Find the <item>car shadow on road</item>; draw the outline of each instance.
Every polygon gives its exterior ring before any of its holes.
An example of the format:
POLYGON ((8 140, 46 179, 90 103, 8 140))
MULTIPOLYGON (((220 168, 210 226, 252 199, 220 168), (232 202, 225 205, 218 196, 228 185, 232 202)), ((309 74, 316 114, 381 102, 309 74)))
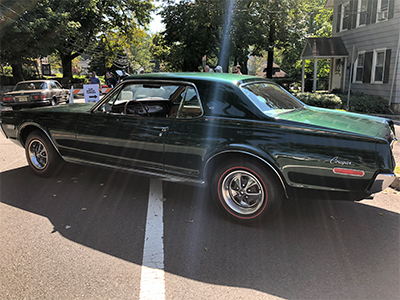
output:
MULTIPOLYGON (((178 195, 185 195, 187 187, 175 185, 175 191, 170 193, 164 207, 164 217, 167 221, 165 232, 165 267, 168 272, 187 278, 216 285, 245 288, 288 299, 394 299, 399 296, 400 263, 399 214, 357 202, 312 200, 285 201, 281 211, 275 218, 266 223, 251 227, 235 224, 222 218, 211 201, 204 201, 210 194, 199 189, 193 193, 192 199, 184 199, 178 195)), ((207 299, 206 295, 195 295, 195 299, 207 299)), ((182 297, 191 292, 182 290, 182 297)))
MULTIPOLYGON (((232 223, 223 217, 212 202, 207 189, 174 184, 169 187, 164 204, 164 230, 165 272, 189 279, 221 286, 245 288, 284 298, 339 299, 393 299, 399 296, 399 269, 400 263, 399 214, 360 203, 333 201, 286 201, 278 215, 267 223, 250 227, 232 223)), ((34 175, 25 167, 1 173, 1 202, 48 218, 55 228, 49 234, 57 232, 72 241, 139 265, 142 263, 142 255, 149 182, 147 178, 90 167, 70 166, 55 178, 41 178, 34 175)), ((204 299, 204 295, 193 295, 191 298, 204 299)), ((182 295, 192 295, 185 293, 182 286, 182 295)))

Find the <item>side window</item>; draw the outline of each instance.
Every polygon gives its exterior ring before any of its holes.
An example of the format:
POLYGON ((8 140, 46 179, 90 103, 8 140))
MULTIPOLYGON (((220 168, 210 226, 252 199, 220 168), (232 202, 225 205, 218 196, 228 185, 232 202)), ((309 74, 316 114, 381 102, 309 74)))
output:
POLYGON ((57 89, 58 88, 55 83, 51 81, 50 84, 51 89, 57 89))
POLYGON ((178 112, 177 117, 177 118, 184 119, 193 118, 198 117, 202 115, 202 107, 199 99, 195 89, 192 87, 187 87, 185 91, 183 93, 183 99, 181 103, 181 106, 178 112))
POLYGON ((118 96, 114 98, 113 99, 113 104, 116 105, 121 104, 119 103, 124 103, 131 100, 135 100, 134 94, 135 96, 135 91, 139 89, 142 86, 140 85, 135 85, 131 84, 133 85, 128 85, 124 86, 120 93, 116 95, 118 96), (115 99, 115 103, 114 101, 115 99))

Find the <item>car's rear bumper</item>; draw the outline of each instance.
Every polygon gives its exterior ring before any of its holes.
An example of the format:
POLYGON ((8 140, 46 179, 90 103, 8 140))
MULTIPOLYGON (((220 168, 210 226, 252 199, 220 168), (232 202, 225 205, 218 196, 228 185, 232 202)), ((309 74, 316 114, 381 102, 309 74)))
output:
POLYGON ((375 179, 369 191, 370 194, 372 194, 380 192, 384 190, 392 184, 395 179, 395 174, 393 173, 390 173, 386 174, 378 174, 375 179))
POLYGON ((34 107, 47 106, 51 104, 51 101, 49 100, 41 100, 43 101, 29 102, 24 102, 20 103, 16 102, 1 102, 1 105, 5 107, 18 108, 30 108, 34 107))

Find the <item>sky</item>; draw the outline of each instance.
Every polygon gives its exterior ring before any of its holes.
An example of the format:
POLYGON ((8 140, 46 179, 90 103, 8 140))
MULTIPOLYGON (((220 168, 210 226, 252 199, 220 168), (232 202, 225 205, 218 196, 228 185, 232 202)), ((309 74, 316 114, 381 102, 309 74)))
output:
POLYGON ((150 24, 150 32, 152 33, 156 33, 162 31, 164 29, 164 25, 161 22, 161 16, 157 15, 154 13, 152 13, 152 17, 153 19, 150 24))
MULTIPOLYGON (((150 24, 150 32, 152 33, 156 33, 161 31, 164 30, 164 26, 161 22, 161 16, 157 15, 153 12, 151 15, 153 19, 150 24)), ((153 4, 156 6, 160 6, 160 3, 157 1, 155 1, 153 0, 153 4)))

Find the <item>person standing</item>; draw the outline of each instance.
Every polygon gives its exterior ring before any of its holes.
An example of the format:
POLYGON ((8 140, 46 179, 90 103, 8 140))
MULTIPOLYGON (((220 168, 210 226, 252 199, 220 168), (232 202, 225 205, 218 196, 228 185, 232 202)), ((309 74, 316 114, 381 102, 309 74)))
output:
POLYGON ((218 73, 223 73, 223 69, 222 68, 219 64, 215 69, 215 72, 218 73))
POLYGON ((124 68, 122 71, 122 75, 120 77, 120 81, 122 81, 125 77, 129 76, 126 72, 124 68))
POLYGON ((116 78, 115 78, 111 72, 106 72, 106 78, 107 76, 106 82, 107 86, 112 88, 116 86, 117 82, 116 78))
POLYGON ((99 79, 96 75, 96 72, 94 71, 93 70, 92 75, 89 80, 90 83, 93 84, 98 84, 100 88, 101 84, 99 79))
POLYGON ((239 65, 235 66, 234 65, 232 72, 235 74, 242 75, 241 70, 241 66, 239 65))

